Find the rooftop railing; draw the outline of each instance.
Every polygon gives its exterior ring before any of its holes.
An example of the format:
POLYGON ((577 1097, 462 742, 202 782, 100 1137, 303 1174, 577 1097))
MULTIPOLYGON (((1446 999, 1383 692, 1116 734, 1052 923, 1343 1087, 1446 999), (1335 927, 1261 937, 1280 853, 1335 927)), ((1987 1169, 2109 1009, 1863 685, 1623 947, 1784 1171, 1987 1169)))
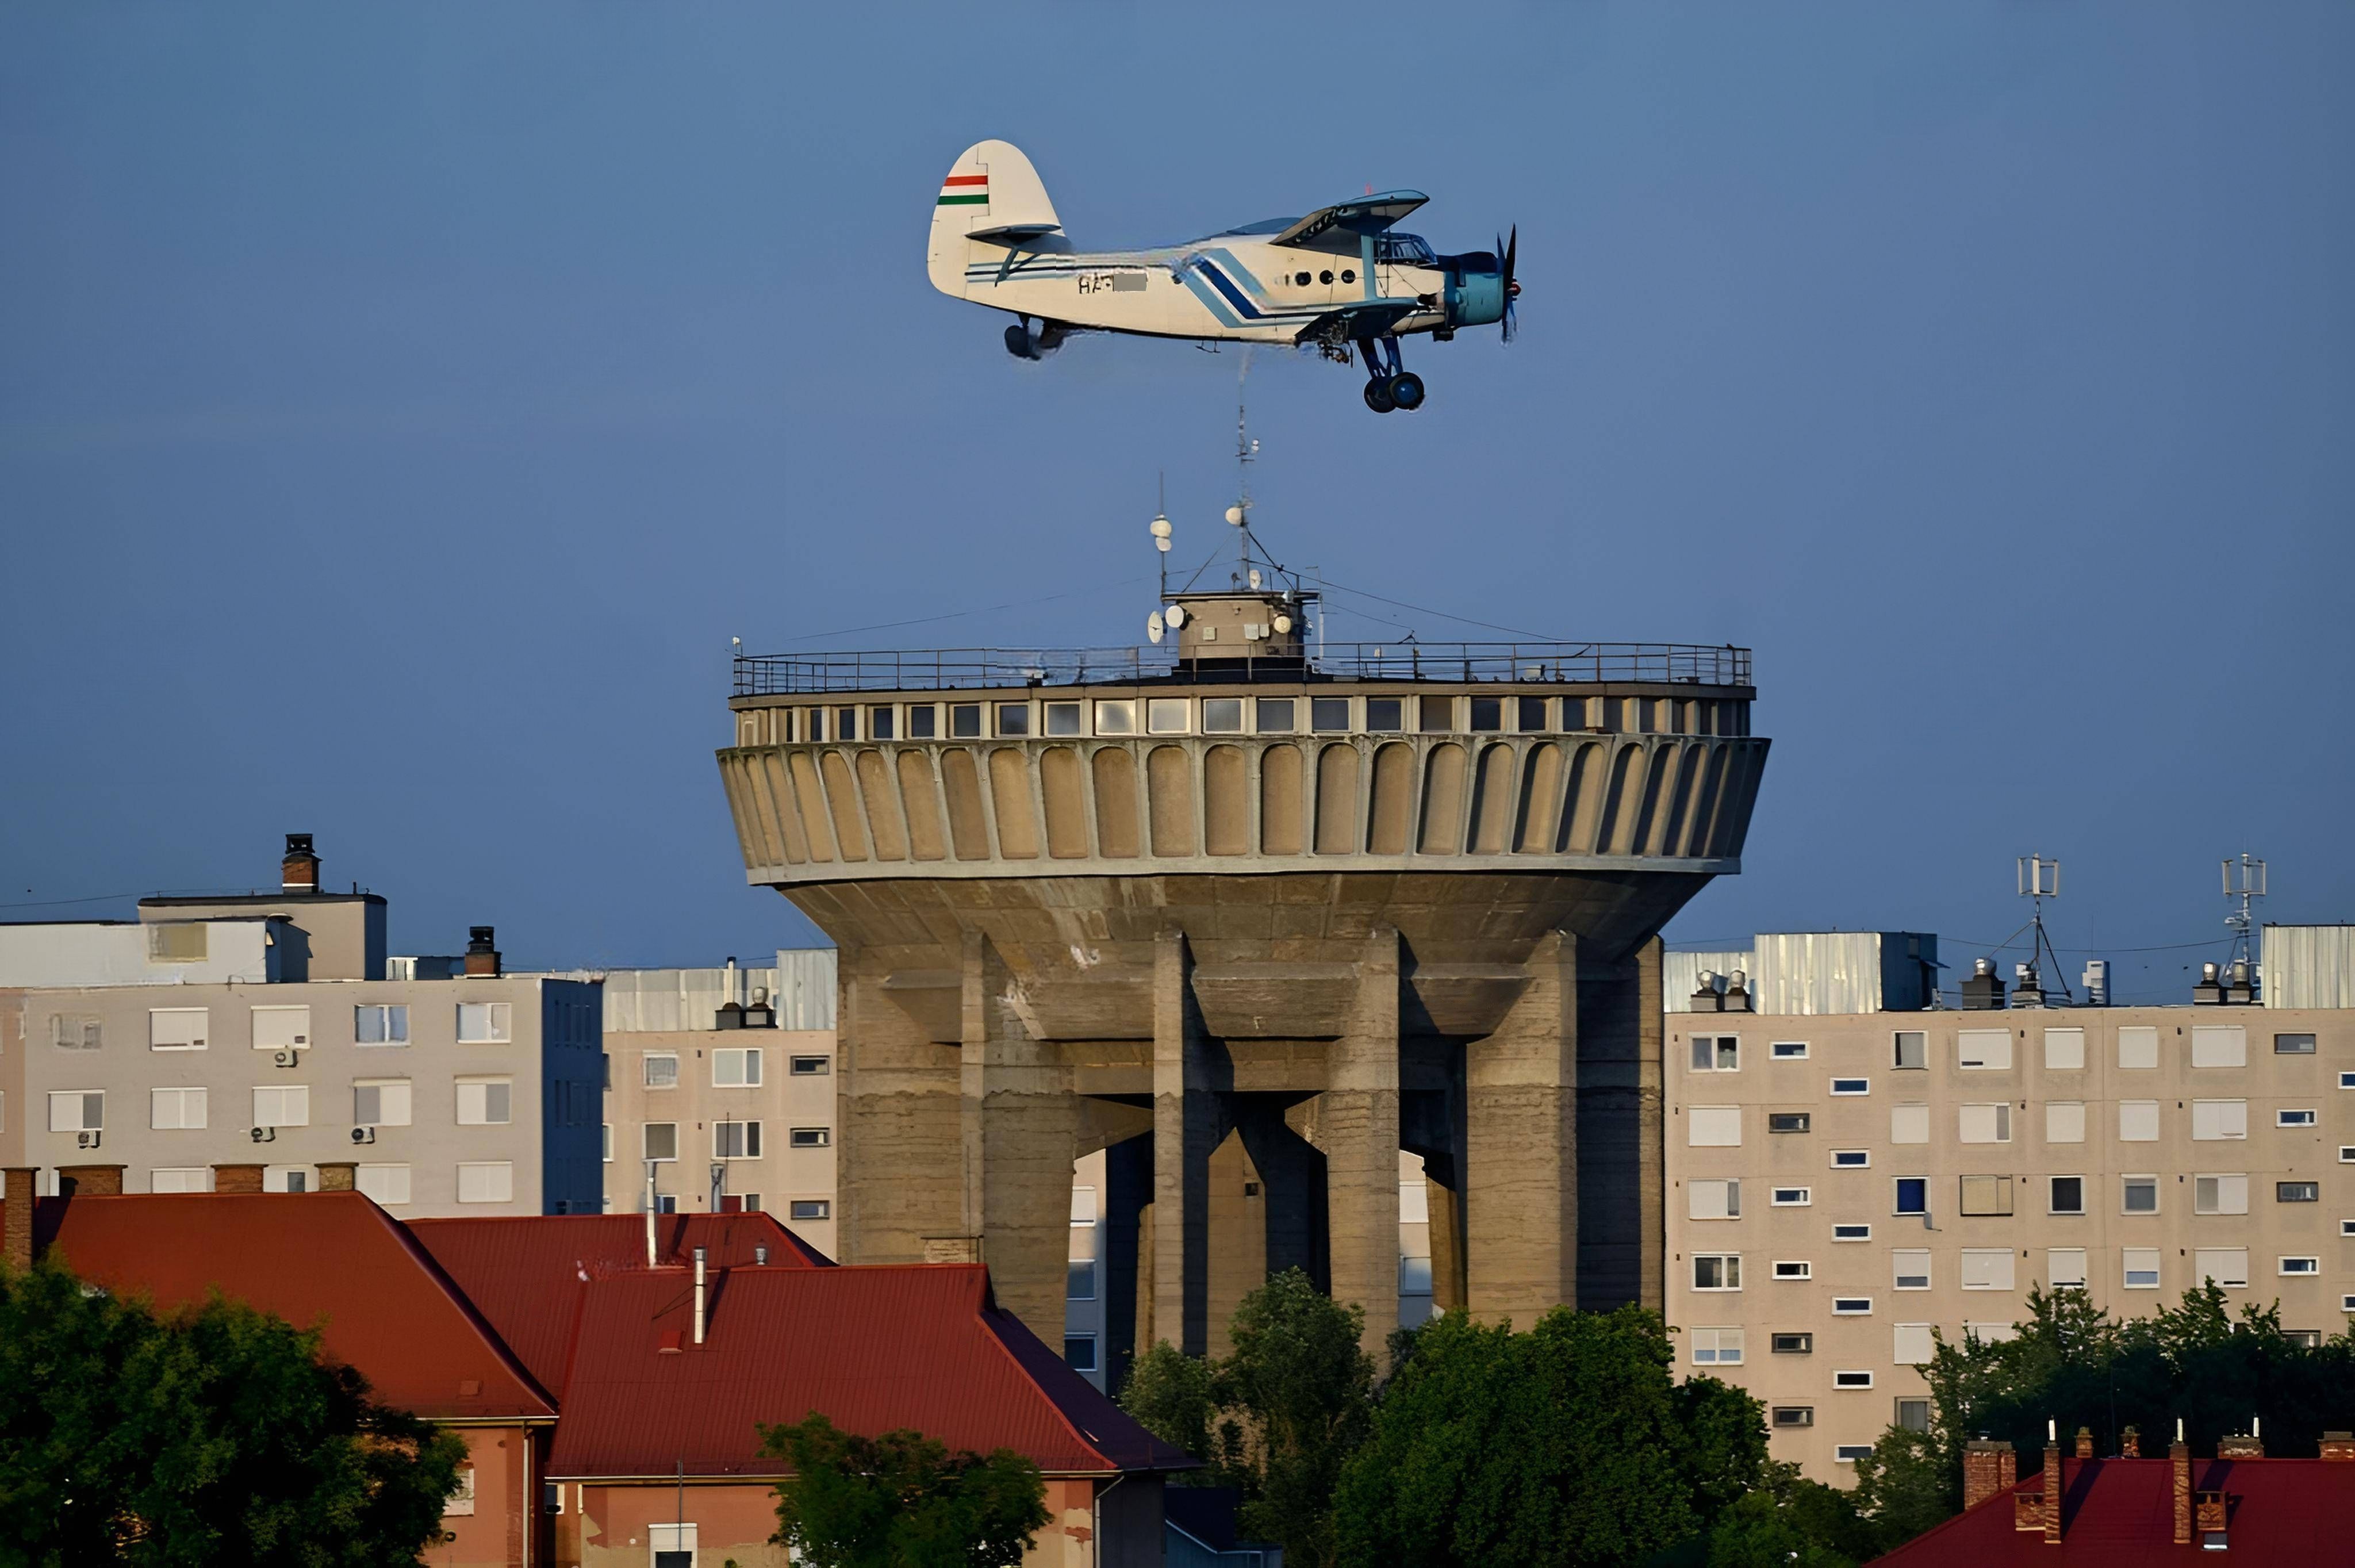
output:
POLYGON ((775 656, 738 655, 734 661, 734 695, 739 698, 868 691, 952 690, 1097 685, 1391 680, 1433 682, 1657 683, 1750 688, 1753 684, 1751 650, 1729 645, 1614 643, 1433 643, 1327 644, 1303 661, 1267 658, 1180 660, 1174 646, 1050 650, 977 649, 823 653, 775 656))

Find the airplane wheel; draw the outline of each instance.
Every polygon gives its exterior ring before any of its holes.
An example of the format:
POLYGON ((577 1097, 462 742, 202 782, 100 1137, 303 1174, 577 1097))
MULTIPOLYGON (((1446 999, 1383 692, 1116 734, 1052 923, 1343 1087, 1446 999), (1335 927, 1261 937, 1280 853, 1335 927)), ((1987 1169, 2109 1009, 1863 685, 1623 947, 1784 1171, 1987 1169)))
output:
POLYGON ((1389 379, 1387 389, 1390 400, 1398 409, 1412 411, 1422 406, 1425 396, 1424 385, 1415 373, 1402 371, 1389 379))
POLYGON ((1389 379, 1378 379, 1367 382, 1364 389, 1364 398, 1369 408, 1379 413, 1388 413, 1397 406, 1391 392, 1389 379))

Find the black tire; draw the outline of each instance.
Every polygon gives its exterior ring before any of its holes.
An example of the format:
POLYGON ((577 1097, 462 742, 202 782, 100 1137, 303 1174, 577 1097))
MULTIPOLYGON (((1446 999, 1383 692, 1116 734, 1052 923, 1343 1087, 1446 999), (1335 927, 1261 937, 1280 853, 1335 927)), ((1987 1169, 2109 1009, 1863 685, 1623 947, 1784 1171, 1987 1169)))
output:
POLYGON ((1032 345, 1028 332, 1023 325, 1009 325, 1005 330, 1004 338, 1007 351, 1017 358, 1037 361, 1040 357, 1032 345))
POLYGON ((1364 397, 1369 408, 1378 413, 1389 413, 1397 406, 1391 396, 1387 378, 1369 380, 1365 385, 1364 397))
POLYGON ((1411 411, 1420 408, 1424 401, 1425 390, 1420 377, 1413 373, 1402 371, 1389 379, 1387 389, 1391 401, 1400 410, 1411 411))

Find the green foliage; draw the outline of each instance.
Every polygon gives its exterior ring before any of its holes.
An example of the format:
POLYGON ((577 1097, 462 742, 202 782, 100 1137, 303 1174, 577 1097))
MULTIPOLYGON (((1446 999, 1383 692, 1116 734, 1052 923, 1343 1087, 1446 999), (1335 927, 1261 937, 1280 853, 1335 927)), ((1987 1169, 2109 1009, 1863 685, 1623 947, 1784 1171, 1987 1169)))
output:
POLYGON ((1876 1554, 1883 1548, 1879 1531, 1861 1514, 1852 1493, 1801 1477, 1795 1465, 1771 1464, 1761 1484, 1734 1500, 1719 1515, 1708 1541, 1707 1568, 1849 1568, 1876 1554))
POLYGON ((1874 1444, 1871 1453, 1856 1461, 1857 1483, 1853 1497, 1856 1509, 1870 1522, 1878 1548, 1885 1551, 1935 1526, 1960 1509, 1959 1470, 1949 1476, 1937 1441, 1930 1435, 1891 1426, 1874 1444))
POLYGON ((940 1442, 904 1429, 871 1438, 842 1432, 815 1411, 798 1424, 760 1427, 762 1456, 787 1459, 793 1475, 776 1488, 780 1526, 772 1541, 798 1548, 802 1561, 816 1568, 1009 1568, 1020 1563, 1049 1518, 1040 1474, 1029 1459, 1003 1448, 986 1457, 968 1452, 952 1453, 940 1442))
POLYGON ((318 1361, 318 1336, 221 1298, 169 1317, 84 1286, 56 1260, 22 1275, 0 1270, 0 1538, 19 1542, 11 1560, 41 1565, 104 1562, 176 1568, 213 1563, 299 1564, 305 1568, 414 1563, 435 1533, 464 1451, 462 1441, 405 1413, 374 1404, 357 1372, 318 1361))
POLYGON ((1155 1435, 1204 1462, 1204 1468, 1173 1476, 1173 1484, 1251 1489, 1258 1477, 1244 1467, 1241 1423, 1221 1411, 1217 1369, 1208 1360, 1187 1356, 1164 1340, 1135 1360, 1117 1397, 1120 1407, 1155 1435))
POLYGON ((1757 1403, 1712 1379, 1675 1385, 1671 1340, 1657 1315, 1631 1306, 1605 1315, 1555 1308, 1526 1334, 1452 1314, 1425 1328, 1381 1394, 1369 1441, 1347 1467, 1338 1500, 1338 1561, 1351 1564, 1598 1565, 1638 1561, 1695 1534, 1729 1502, 1764 1479, 1764 1432, 1757 1403))

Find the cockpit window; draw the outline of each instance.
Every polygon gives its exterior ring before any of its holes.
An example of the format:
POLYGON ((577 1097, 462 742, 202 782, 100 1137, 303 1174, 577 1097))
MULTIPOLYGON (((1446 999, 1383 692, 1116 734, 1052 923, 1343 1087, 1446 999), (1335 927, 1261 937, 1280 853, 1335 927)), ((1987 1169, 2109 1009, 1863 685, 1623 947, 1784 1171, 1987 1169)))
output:
POLYGON ((1422 238, 1414 235, 1391 233, 1379 239, 1379 253, 1381 260, 1391 263, 1425 266, 1433 265, 1434 253, 1422 238))

